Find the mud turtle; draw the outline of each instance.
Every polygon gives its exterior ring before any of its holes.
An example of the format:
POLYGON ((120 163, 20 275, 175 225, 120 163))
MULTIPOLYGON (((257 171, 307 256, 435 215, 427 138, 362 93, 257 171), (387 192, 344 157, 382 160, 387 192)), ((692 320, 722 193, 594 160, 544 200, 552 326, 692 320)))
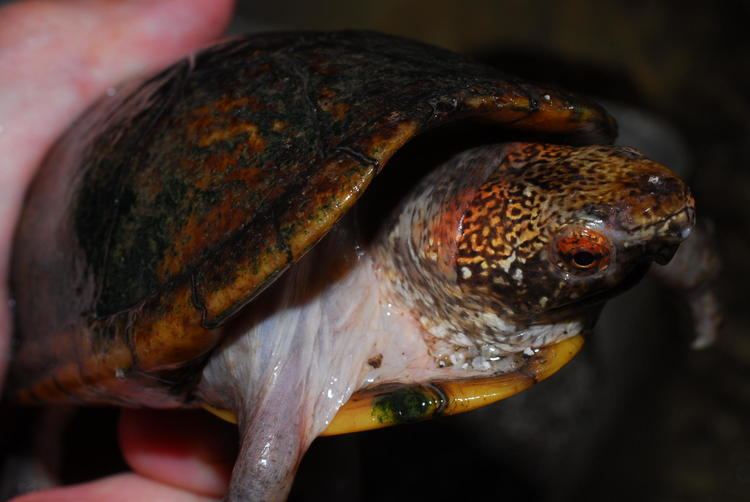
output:
POLYGON ((205 407, 240 424, 242 443, 230 490, 230 499, 276 499, 285 497, 301 455, 318 434, 358 430, 465 410, 513 394, 554 372, 575 354, 605 300, 638 280, 653 260, 666 261, 693 226, 693 201, 686 186, 667 169, 629 148, 609 146, 617 128, 604 109, 578 96, 518 80, 444 50, 395 37, 363 32, 261 34, 223 43, 176 64, 151 78, 114 89, 80 118, 49 153, 28 194, 15 242, 12 281, 17 332, 11 382, 23 402, 82 402, 161 407, 205 407), (367 190, 390 159, 389 169, 367 190))

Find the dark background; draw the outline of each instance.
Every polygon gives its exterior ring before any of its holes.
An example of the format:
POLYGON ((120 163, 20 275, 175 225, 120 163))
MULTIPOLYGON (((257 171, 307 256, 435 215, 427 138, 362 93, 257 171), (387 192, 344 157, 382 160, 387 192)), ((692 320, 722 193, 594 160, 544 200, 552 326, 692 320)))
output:
MULTIPOLYGON (((746 24, 750 16, 749 2, 619 1, 585 0, 553 1, 529 0, 391 0, 329 1, 277 0, 271 2, 241 1, 232 32, 274 28, 367 28, 408 36, 475 56, 514 74, 560 85, 645 112, 662 127, 647 138, 657 153, 675 160, 672 166, 686 174, 696 196, 700 216, 714 221, 718 249, 724 265, 717 287, 727 313, 721 338, 711 349, 690 351, 691 326, 684 304, 653 281, 647 281, 608 306, 595 334, 577 360, 549 381, 517 397, 471 414, 374 432, 317 440, 304 460, 292 494, 292 500, 409 500, 488 499, 539 501, 607 500, 612 501, 750 501, 750 246, 750 124, 750 40, 746 24)), ((97 410, 80 413, 68 428, 66 449, 82 462, 93 457, 96 471, 83 473, 63 467, 63 477, 70 482, 124 468, 121 459, 101 460, 114 449, 114 411, 97 410)))

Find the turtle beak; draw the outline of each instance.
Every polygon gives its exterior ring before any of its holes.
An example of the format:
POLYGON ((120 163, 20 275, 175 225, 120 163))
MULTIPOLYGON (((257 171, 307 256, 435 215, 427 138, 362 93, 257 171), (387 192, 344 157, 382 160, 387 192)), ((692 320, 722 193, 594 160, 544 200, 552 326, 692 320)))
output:
POLYGON ((670 262, 679 247, 680 243, 687 239, 692 232, 695 224, 695 213, 692 197, 688 204, 679 212, 668 218, 659 228, 657 234, 647 247, 648 254, 652 257, 655 262, 661 265, 665 265, 670 262))

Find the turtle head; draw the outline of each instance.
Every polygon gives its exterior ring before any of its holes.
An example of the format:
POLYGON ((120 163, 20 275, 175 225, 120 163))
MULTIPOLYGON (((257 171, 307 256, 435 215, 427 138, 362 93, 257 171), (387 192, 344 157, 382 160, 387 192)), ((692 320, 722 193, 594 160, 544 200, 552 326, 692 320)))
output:
POLYGON ((512 143, 480 147, 460 154, 426 178, 397 213, 378 256, 398 296, 416 313, 425 329, 435 337, 433 351, 443 355, 458 347, 493 345, 499 351, 512 352, 542 346, 584 330, 595 318, 605 300, 637 282, 653 261, 665 264, 694 225, 694 201, 686 185, 668 169, 630 148, 607 146, 576 147, 542 144, 512 143))
POLYGON ((669 261, 680 242, 688 236, 694 224, 694 201, 686 185, 666 167, 648 159, 632 148, 609 146, 574 147, 554 145, 513 143, 503 146, 501 151, 491 147, 474 152, 473 161, 492 165, 488 176, 475 192, 464 213, 456 252, 457 282, 468 295, 479 292, 508 317, 535 322, 569 316, 588 305, 595 305, 637 282, 653 261, 663 264, 669 261))

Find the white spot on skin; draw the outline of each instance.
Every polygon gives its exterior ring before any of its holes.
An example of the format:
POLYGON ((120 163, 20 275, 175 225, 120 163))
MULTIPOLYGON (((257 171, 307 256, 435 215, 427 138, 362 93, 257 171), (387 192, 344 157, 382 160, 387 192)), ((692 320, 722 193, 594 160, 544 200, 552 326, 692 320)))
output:
POLYGON ((503 260, 500 260, 498 263, 500 267, 503 271, 507 273, 509 271, 510 267, 516 260, 516 257, 515 250, 510 256, 503 260))
POLYGON ((481 347, 481 353, 484 358, 491 360, 497 359, 501 356, 501 352, 493 345, 486 344, 481 347))
POLYGON ((491 330, 500 333, 508 333, 516 331, 516 327, 512 324, 506 321, 493 312, 484 312, 480 314, 481 321, 483 326, 487 327, 491 330))
POLYGON ((473 343, 471 339, 463 333, 454 333, 453 336, 452 342, 465 346, 469 346, 473 345, 473 343))
POLYGON ((471 366, 472 364, 473 369, 478 370, 484 371, 489 370, 491 366, 490 362, 483 357, 479 356, 480 357, 475 357, 472 361, 471 366))
POLYGON ((551 96, 549 94, 545 94, 543 97, 543 98, 545 101, 549 101, 551 100, 551 96))
POLYGON ((115 377, 118 379, 124 379, 125 377, 125 372, 123 368, 117 368, 115 371, 115 377))
POLYGON ((472 274, 471 270, 467 267, 462 267, 461 270, 462 275, 463 279, 469 279, 472 275, 472 274))
POLYGON ((464 354, 461 352, 453 352, 449 357, 450 362, 454 366, 460 366, 464 364, 465 358, 464 354))
POLYGON ((651 175, 648 179, 648 183, 653 184, 657 184, 661 181, 660 180, 659 176, 655 175, 651 175))
POLYGON ((523 272, 520 268, 516 268, 513 273, 513 279, 520 283, 523 279, 523 272))

